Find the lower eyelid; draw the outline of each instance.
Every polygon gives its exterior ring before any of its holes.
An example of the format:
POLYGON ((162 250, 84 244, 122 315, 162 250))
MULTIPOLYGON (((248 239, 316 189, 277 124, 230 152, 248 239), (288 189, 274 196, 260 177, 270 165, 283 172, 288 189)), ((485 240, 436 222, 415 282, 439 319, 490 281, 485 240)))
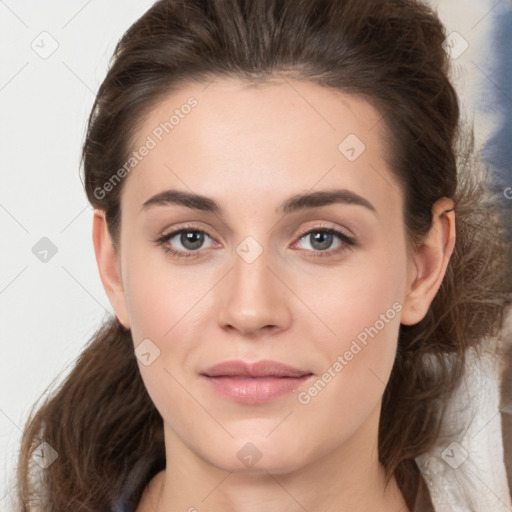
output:
MULTIPOLYGON (((324 251, 304 250, 320 256, 324 255, 326 256, 338 254, 357 245, 357 241, 354 237, 350 236, 343 232, 334 228, 325 226, 319 226, 307 230, 299 235, 293 245, 295 245, 305 237, 317 232, 323 232, 332 234, 341 241, 341 246, 334 249, 328 249, 324 251)), ((178 257, 193 257, 192 255, 201 253, 208 248, 200 248, 196 250, 188 250, 174 249, 170 247, 165 247, 166 242, 183 232, 194 232, 202 234, 206 236, 212 240, 214 244, 219 244, 214 237, 210 235, 207 231, 191 226, 186 226, 165 234, 156 240, 156 245, 162 245, 167 252, 175 254, 178 257)))

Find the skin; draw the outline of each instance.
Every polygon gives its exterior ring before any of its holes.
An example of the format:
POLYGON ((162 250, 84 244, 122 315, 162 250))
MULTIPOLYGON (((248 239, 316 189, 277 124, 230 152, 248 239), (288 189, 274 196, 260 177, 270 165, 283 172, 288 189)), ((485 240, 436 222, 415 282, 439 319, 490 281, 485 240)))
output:
MULTIPOLYGON (((103 211, 94 211, 93 238, 101 280, 119 321, 132 332, 134 348, 148 338, 161 352, 148 367, 139 361, 140 372, 150 396, 163 418, 167 461, 166 470, 156 476, 145 491, 137 511, 219 511, 256 512, 274 510, 287 512, 408 511, 394 478, 385 486, 384 471, 378 461, 377 436, 382 395, 393 365, 400 323, 410 326, 422 320, 440 286, 456 239, 453 201, 444 197, 433 206, 433 227, 418 248, 408 247, 403 220, 403 194, 388 166, 380 114, 365 100, 305 82, 282 80, 254 88, 225 77, 208 85, 191 83, 172 93, 148 114, 137 129, 133 147, 139 148, 156 127, 193 95, 199 103, 128 175, 122 191, 120 245, 117 252, 108 235, 103 211), (318 380, 365 328, 371 326, 397 302, 401 309, 308 404, 301 404, 295 391, 263 404, 239 404, 215 392, 197 373, 207 367, 227 359, 276 360, 311 372, 318 380), (292 194, 346 188, 369 200, 377 212, 355 204, 335 204, 284 214, 275 209, 292 194), (188 223, 208 233, 197 258, 179 259, 165 252, 154 240, 188 223), (171 204, 141 209, 145 200, 170 188, 208 196, 221 204, 222 216, 171 204), (325 250, 302 232, 329 226, 357 238, 358 246, 348 248, 336 236, 325 250), (365 143, 366 150, 352 163, 337 148, 350 133, 365 143), (250 265, 235 250, 247 236, 253 237, 264 251, 250 265), (236 455, 249 441, 256 447, 262 458, 249 468, 236 455), (331 256, 316 257, 322 250, 331 256)), ((177 250, 194 252, 176 237, 166 243, 177 250)))

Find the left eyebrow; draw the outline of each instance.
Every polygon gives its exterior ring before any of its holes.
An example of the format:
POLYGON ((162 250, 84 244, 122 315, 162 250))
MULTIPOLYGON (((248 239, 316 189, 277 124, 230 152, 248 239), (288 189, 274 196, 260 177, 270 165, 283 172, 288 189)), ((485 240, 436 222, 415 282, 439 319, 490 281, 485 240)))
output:
MULTIPOLYGON (((276 213, 280 213, 289 214, 301 210, 317 208, 334 204, 350 204, 363 207, 377 214, 375 207, 366 199, 352 191, 345 189, 336 189, 332 190, 318 191, 294 195, 286 200, 276 209, 276 213)), ((141 210, 142 211, 154 206, 180 205, 192 209, 222 215, 222 208, 216 201, 208 197, 183 191, 175 190, 170 189, 159 193, 146 200, 143 204, 141 210)))
POLYGON ((333 189, 335 190, 318 191, 310 193, 298 194, 286 200, 276 211, 285 213, 286 214, 305 209, 316 208, 326 206, 333 204, 350 204, 360 206, 366 208, 377 215, 377 210, 369 201, 358 194, 347 189, 333 189))

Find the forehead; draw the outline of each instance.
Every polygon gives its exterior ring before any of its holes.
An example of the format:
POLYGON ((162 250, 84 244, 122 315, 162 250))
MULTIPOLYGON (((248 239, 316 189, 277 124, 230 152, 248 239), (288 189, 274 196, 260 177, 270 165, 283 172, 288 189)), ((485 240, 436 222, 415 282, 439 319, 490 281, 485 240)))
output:
POLYGON ((142 204, 147 197, 170 187, 218 198, 219 202, 227 201, 234 206, 238 196, 242 203, 248 199, 281 202, 285 189, 288 194, 314 188, 347 187, 378 202, 400 193, 389 170, 388 149, 384 140, 382 116, 373 106, 362 98, 312 83, 283 79, 268 84, 250 85, 234 79, 218 78, 209 84, 189 83, 166 97, 148 112, 136 131, 131 151, 147 148, 130 172, 122 196, 122 202, 142 204))

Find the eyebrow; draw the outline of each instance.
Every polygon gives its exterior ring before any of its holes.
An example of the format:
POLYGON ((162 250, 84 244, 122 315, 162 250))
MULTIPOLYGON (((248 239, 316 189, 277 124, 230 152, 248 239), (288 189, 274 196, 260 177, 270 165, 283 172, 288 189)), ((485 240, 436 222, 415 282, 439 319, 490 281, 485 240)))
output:
MULTIPOLYGON (((377 214, 375 207, 366 199, 354 192, 346 189, 333 189, 335 190, 318 191, 299 194, 292 196, 285 201, 276 209, 276 213, 280 213, 289 214, 297 211, 328 206, 334 204, 347 204, 361 206, 377 214)), ((171 189, 159 193, 153 196, 144 202, 141 209, 143 211, 155 206, 179 205, 191 209, 212 213, 218 215, 222 215, 222 207, 214 200, 205 196, 178 190, 171 189)))

